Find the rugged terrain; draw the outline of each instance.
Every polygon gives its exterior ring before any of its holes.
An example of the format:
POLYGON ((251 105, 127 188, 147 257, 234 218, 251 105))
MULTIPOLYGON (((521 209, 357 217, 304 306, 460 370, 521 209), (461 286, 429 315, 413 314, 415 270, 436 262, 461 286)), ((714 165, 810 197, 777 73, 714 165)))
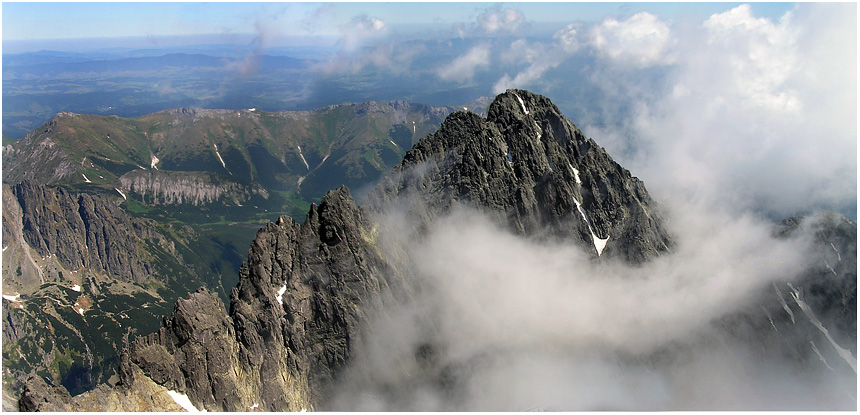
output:
POLYGON ((158 317, 167 313, 175 299, 204 285, 226 302, 239 277, 239 268, 257 228, 281 214, 304 217, 310 200, 318 200, 326 190, 346 183, 362 188, 398 162, 413 140, 435 129, 450 109, 401 102, 334 105, 315 111, 270 113, 256 110, 228 111, 185 108, 133 118, 62 113, 21 140, 4 146, 3 251, 6 335, 4 354, 4 396, 17 396, 22 380, 33 372, 77 394, 111 378, 116 371, 119 351, 129 328, 137 335, 149 334, 158 327, 158 317))
POLYGON ((210 268, 205 238, 186 226, 157 223, 151 220, 130 217, 112 198, 75 192, 26 181, 13 186, 3 186, 3 363, 4 395, 15 390, 29 374, 36 373, 64 386, 73 393, 80 393, 108 380, 115 374, 118 356, 124 342, 138 335, 149 334, 158 327, 157 318, 168 311, 177 298, 202 285, 208 286, 226 298, 220 275, 210 268))
MULTIPOLYGON (((571 241, 597 269, 614 264, 634 268, 673 253, 675 243, 660 208, 648 194, 643 183, 613 161, 603 149, 580 132, 547 98, 520 90, 510 90, 494 99, 485 118, 462 111, 449 115, 438 131, 416 142, 396 167, 357 204, 347 187, 331 191, 310 208, 302 225, 285 216, 259 230, 241 269, 239 284, 231 291, 229 308, 212 292, 203 288, 178 301, 157 332, 133 340, 122 354, 117 384, 110 388, 104 386, 74 397, 36 377, 31 377, 19 402, 21 409, 88 410, 119 408, 126 410, 172 410, 186 398, 195 409, 238 411, 258 409, 272 411, 365 408, 336 401, 336 387, 356 374, 349 372, 357 357, 373 347, 380 317, 405 319, 410 326, 427 325, 422 337, 401 340, 406 354, 388 356, 396 373, 380 373, 363 380, 368 388, 406 409, 468 409, 462 395, 471 372, 493 364, 493 350, 451 356, 443 341, 433 337, 440 324, 436 309, 418 318, 391 315, 435 288, 422 280, 409 246, 425 237, 441 218, 462 208, 477 212, 516 235, 541 242, 571 241), (420 392, 430 389, 447 398, 441 406, 423 406, 420 392)), ((856 344, 856 223, 831 214, 806 219, 794 218, 774 228, 781 238, 811 238, 807 246, 826 262, 811 265, 760 293, 740 293, 751 298, 749 306, 712 323, 765 358, 787 355, 795 373, 818 372, 818 365, 856 378, 856 347, 843 350, 842 345, 856 344), (848 337, 833 338, 826 327, 836 327, 848 337)), ((647 368, 685 355, 664 350, 642 355, 615 355, 625 369, 641 364, 647 368)), ((681 351, 693 352, 690 346, 679 345, 681 351)))

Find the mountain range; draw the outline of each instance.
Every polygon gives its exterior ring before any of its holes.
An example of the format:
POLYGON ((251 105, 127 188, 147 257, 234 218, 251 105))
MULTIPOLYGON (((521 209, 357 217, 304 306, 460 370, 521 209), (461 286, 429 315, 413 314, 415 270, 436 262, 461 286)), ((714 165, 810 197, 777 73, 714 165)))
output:
POLYGON ((418 135, 434 130, 451 108, 393 102, 340 105, 307 112, 216 111, 188 108, 156 113, 135 119, 63 113, 17 142, 4 146, 4 293, 18 306, 5 308, 12 332, 6 332, 4 382, 15 390, 33 369, 78 394, 114 377, 122 342, 139 334, 149 334, 159 326, 157 321, 179 297, 203 284, 228 302, 230 289, 236 284, 246 249, 260 224, 283 213, 303 217, 309 201, 319 200, 329 183, 361 185, 373 182, 383 171, 393 166, 418 135), (41 301, 59 301, 56 311, 41 301), (102 283, 123 285, 109 289, 99 289, 102 283), (129 319, 148 323, 129 325, 129 319))
MULTIPOLYGON (((145 304, 175 304, 158 329, 111 344, 118 353, 115 377, 87 391, 73 390, 44 371, 28 374, 22 357, 16 377, 25 381, 17 406, 22 410, 209 411, 388 410, 495 410, 479 397, 501 379, 519 381, 506 363, 527 347, 533 362, 560 354, 565 364, 604 344, 560 323, 530 339, 519 339, 518 315, 533 315, 519 307, 538 306, 541 317, 554 322, 574 300, 552 296, 504 303, 509 289, 551 282, 566 291, 613 279, 619 269, 635 276, 620 281, 608 295, 623 297, 657 275, 638 275, 688 254, 669 214, 649 194, 643 182, 613 160, 595 140, 588 138, 545 97, 522 90, 509 90, 493 99, 485 114, 395 102, 337 106, 305 113, 179 109, 134 119, 63 114, 4 150, 4 187, 4 275, 8 275, 6 247, 15 263, 32 263, 4 285, 4 320, 24 329, 3 332, 16 346, 4 349, 4 384, 13 351, 44 338, 33 321, 50 321, 49 327, 88 331, 87 311, 69 314, 61 305, 103 292, 118 293, 107 280, 125 282, 136 302, 153 292, 143 289, 158 280, 174 294, 147 298, 145 304), (303 223, 286 214, 258 230, 238 271, 238 283, 230 289, 195 264, 191 240, 199 230, 180 231, 181 210, 230 214, 253 205, 284 213, 295 198, 310 201, 303 223), (538 257, 542 264, 506 280, 506 270, 535 259, 506 257, 507 266, 482 262, 481 245, 508 249, 526 256, 537 245, 574 259, 573 266, 553 253, 538 257), (459 333, 454 322, 484 298, 502 298, 498 315, 481 314, 472 333, 459 333), (501 241, 485 239, 462 247, 465 258, 450 254, 462 236, 486 234, 501 241), (481 331, 489 327, 502 333, 501 341, 482 343, 481 331), (561 281, 542 279, 543 270, 563 271, 561 281), (196 283, 202 287, 177 300, 175 294, 196 283), (83 270, 93 276, 79 282, 70 270, 83 270), (453 222, 455 239, 439 236, 453 222), (156 214, 178 207, 160 219, 156 214)), ((682 385, 702 343, 729 345, 758 361, 777 362, 803 381, 856 378, 856 223, 835 214, 823 213, 773 224, 767 242, 784 255, 813 258, 782 277, 734 295, 737 304, 704 317, 709 329, 697 335, 662 338, 651 348, 644 337, 606 352, 622 373, 658 372, 682 385)), ((813 407, 842 408, 856 404, 856 393, 839 389, 830 400, 813 407)), ((660 409, 686 408, 683 393, 676 394, 660 409)), ((40 356, 64 354, 56 346, 42 349, 40 356)), ((557 407, 547 399, 538 409, 590 409, 557 407)))

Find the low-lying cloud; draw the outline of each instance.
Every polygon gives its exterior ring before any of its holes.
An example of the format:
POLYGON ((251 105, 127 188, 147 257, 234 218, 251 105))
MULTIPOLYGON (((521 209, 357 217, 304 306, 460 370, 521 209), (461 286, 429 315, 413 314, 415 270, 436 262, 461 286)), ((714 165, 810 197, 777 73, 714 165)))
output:
POLYGON ((772 225, 749 215, 736 216, 724 207, 702 206, 690 201, 672 201, 669 224, 678 244, 675 251, 641 266, 593 261, 577 244, 565 242, 542 242, 512 234, 477 212, 462 207, 433 223, 426 237, 404 242, 402 234, 383 233, 411 256, 414 266, 407 274, 418 287, 415 297, 370 322, 372 333, 347 372, 330 409, 345 410, 643 410, 720 409, 849 409, 857 402, 849 387, 857 379, 843 373, 801 372, 777 353, 761 353, 759 345, 747 343, 744 335, 729 335, 718 322, 756 305, 774 282, 792 281, 809 265, 821 259, 809 253, 810 238, 774 239, 772 225))

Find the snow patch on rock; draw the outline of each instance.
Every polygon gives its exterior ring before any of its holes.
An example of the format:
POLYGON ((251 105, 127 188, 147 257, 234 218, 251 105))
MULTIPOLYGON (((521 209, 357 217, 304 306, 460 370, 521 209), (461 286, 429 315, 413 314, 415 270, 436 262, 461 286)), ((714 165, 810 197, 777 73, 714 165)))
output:
MULTIPOLYGON (((310 170, 309 165, 308 163, 303 155, 301 147, 297 145, 297 147, 299 154, 300 157, 307 169, 310 170)), ((326 159, 322 160, 325 161, 325 160, 326 159)))
POLYGON ((175 402, 184 409, 188 412, 206 412, 205 410, 201 411, 196 408, 191 402, 187 395, 171 390, 168 390, 168 393, 175 402))
POLYGON ((574 197, 574 201, 582 217, 586 223, 588 227, 593 239, 593 243, 595 247, 599 257, 607 244, 609 238, 599 238, 594 231, 592 225, 590 221, 587 217, 586 213, 584 209, 578 201, 574 197))
POLYGON ((513 95, 516 97, 520 104, 524 113, 527 115, 529 114, 529 111, 527 110, 523 100, 516 94, 513 95))
POLYGON ((287 288, 287 286, 285 283, 278 291, 277 301, 282 305, 283 305, 283 295, 285 292, 287 288))

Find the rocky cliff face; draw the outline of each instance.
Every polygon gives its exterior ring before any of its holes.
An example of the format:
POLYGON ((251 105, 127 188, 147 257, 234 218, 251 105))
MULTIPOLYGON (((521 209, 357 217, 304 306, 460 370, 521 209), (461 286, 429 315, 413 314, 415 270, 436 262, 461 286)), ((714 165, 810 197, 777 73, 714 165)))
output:
MULTIPOLYGON (((70 270, 85 269, 104 272, 121 279, 142 282, 152 276, 152 267, 138 249, 138 240, 148 236, 146 230, 135 222, 112 201, 87 194, 74 194, 62 188, 50 188, 31 182, 23 182, 11 187, 11 194, 15 196, 15 201, 9 200, 9 208, 21 212, 21 234, 25 243, 32 247, 43 257, 55 255, 62 266, 70 270)), ((10 220, 2 225, 11 232, 18 228, 12 217, 3 217, 10 220)), ((4 246, 13 242, 4 240, 4 246)))
POLYGON ((66 151, 52 139, 49 134, 53 132, 53 128, 57 125, 57 116, 40 128, 28 134, 20 141, 28 143, 26 148, 20 145, 8 145, 3 148, 4 179, 10 175, 15 176, 17 182, 27 180, 38 180, 45 184, 55 184, 69 178, 76 173, 76 168, 66 151))
POLYGON ((158 328, 158 317, 167 312, 177 296, 202 285, 217 287, 207 276, 201 277, 198 257, 184 246, 198 237, 191 229, 160 225, 150 220, 133 218, 117 206, 117 199, 75 192, 68 189, 41 185, 28 181, 12 186, 3 186, 3 371, 4 393, 18 394, 21 383, 30 375, 43 377, 75 394, 88 390, 110 379, 116 372, 118 355, 123 346, 123 337, 148 334, 158 328))
POLYGON ((775 234, 782 238, 808 237, 813 255, 819 262, 808 264, 796 280, 775 282, 760 295, 760 301, 748 310, 726 319, 725 323, 730 332, 741 334, 761 345, 764 354, 790 356, 808 368, 816 368, 856 376, 857 337, 857 245, 857 224, 833 212, 823 212, 809 217, 795 217, 787 219, 777 226, 775 234))
MULTIPOLYGON (((304 224, 299 225, 284 217, 260 231, 249 252, 249 258, 241 273, 242 278, 231 299, 231 309, 239 338, 244 339, 241 356, 259 367, 260 374, 286 372, 298 382, 287 395, 301 397, 307 407, 314 407, 325 398, 327 387, 349 360, 352 350, 361 337, 359 329, 366 316, 380 306, 384 293, 389 287, 387 266, 371 241, 371 228, 345 187, 326 195, 319 206, 312 206, 304 224)), ((261 383, 261 390, 268 390, 261 398, 268 408, 289 407, 296 408, 295 403, 285 402, 283 394, 275 393, 261 383)), ((269 375, 262 380, 273 378, 269 375)))
POLYGON ((377 225, 371 221, 386 213, 387 204, 406 199, 413 202, 410 213, 420 229, 458 203, 468 204, 496 217, 520 234, 572 238, 595 256, 615 256, 631 262, 644 261, 670 248, 671 240, 661 228, 661 219, 643 185, 610 159, 602 149, 581 134, 547 99, 524 91, 510 91, 494 100, 487 119, 462 111, 449 116, 440 130, 417 143, 391 175, 369 196, 366 208, 359 210, 346 187, 327 194, 318 206, 313 204, 302 226, 286 216, 260 230, 243 265, 238 286, 232 290, 229 314, 213 294, 201 290, 178 302, 172 315, 158 332, 135 341, 128 349, 121 371, 124 375, 140 370, 144 377, 123 376, 122 391, 140 382, 151 382, 187 395, 196 408, 214 410, 288 410, 326 408, 330 391, 366 334, 362 327, 390 296, 401 296, 413 288, 401 277, 408 272, 410 262, 380 248, 377 225))
MULTIPOLYGON (((91 399, 116 400, 115 396, 150 382, 187 395, 193 405, 199 409, 238 411, 253 409, 273 411, 292 411, 314 408, 327 398, 327 389, 350 359, 352 351, 362 339, 361 328, 368 314, 378 310, 391 286, 401 284, 392 279, 373 243, 371 229, 345 187, 326 195, 318 206, 314 204, 302 226, 286 216, 260 230, 249 252, 248 261, 242 267, 240 284, 232 290, 229 316, 217 296, 205 290, 199 291, 178 302, 171 317, 164 320, 163 327, 156 333, 136 340, 129 348, 121 366, 121 385, 111 391, 99 390, 89 392, 91 399), (137 370, 145 376, 132 376, 137 370)), ((22 398, 22 408, 29 408, 30 402, 63 401, 61 396, 45 397, 39 394, 53 392, 38 385, 38 380, 30 380, 29 393, 22 398)))
POLYGON ((424 226, 457 204, 469 205, 507 222, 512 230, 524 235, 543 235, 580 241, 583 247, 597 256, 618 257, 632 263, 643 262, 670 249, 672 242, 664 227, 659 208, 648 194, 642 182, 612 160, 606 152, 592 140, 587 138, 545 97, 521 90, 511 90, 498 96, 490 106, 486 119, 469 112, 457 112, 448 117, 437 132, 419 141, 368 198, 367 203, 374 210, 383 211, 398 199, 407 204, 413 220, 424 226))
POLYGON ((172 172, 153 170, 136 170, 125 174, 119 178, 123 190, 131 194, 139 195, 143 202, 152 205, 179 205, 183 204, 198 206, 215 203, 238 206, 248 202, 255 195, 267 200, 269 195, 265 188, 257 184, 245 185, 210 173, 200 172, 172 172))

